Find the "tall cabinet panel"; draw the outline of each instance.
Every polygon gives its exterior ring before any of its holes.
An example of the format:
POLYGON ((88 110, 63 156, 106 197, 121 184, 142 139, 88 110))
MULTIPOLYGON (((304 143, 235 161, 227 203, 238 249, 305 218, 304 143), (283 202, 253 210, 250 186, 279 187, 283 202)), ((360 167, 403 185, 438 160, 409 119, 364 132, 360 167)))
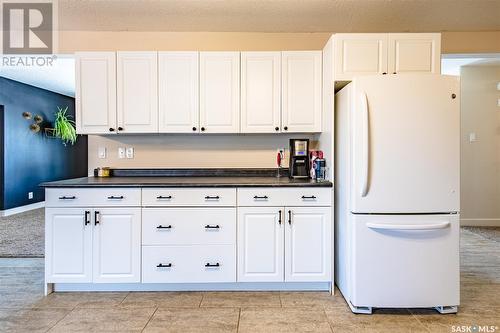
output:
POLYGON ((90 210, 83 208, 46 208, 45 213, 45 271, 46 281, 50 283, 65 282, 92 282, 92 230, 90 210))
POLYGON ((170 133, 191 133, 199 131, 199 52, 159 52, 158 60, 159 64, 159 132, 170 133))
POLYGON ((321 122, 322 100, 321 88, 322 88, 322 51, 291 51, 282 53, 282 132, 321 132, 321 122))
POLYGON ((141 208, 100 208, 94 211, 94 223, 93 270, 93 283, 106 282, 140 282, 141 272, 141 208))
POLYGON ((116 56, 115 52, 79 52, 75 54, 76 68, 76 129, 79 134, 103 134, 114 133, 116 129, 116 56))
POLYGON ((440 74, 441 52, 441 39, 439 33, 392 33, 389 34, 388 49, 389 72, 394 74, 410 72, 425 73, 431 73, 440 74))
POLYGON ((149 133, 158 131, 158 91, 157 52, 117 52, 117 108, 118 132, 129 133, 149 133))
POLYGON ((238 133, 240 122, 240 52, 200 52, 200 131, 207 133, 238 133))
POLYGON ((281 116, 281 52, 241 52, 241 133, 272 133, 280 131, 281 123, 280 114, 281 116))
POLYGON ((249 207, 249 208, 238 208, 238 225, 237 229, 238 235, 238 271, 237 278, 239 282, 262 282, 283 281, 284 257, 284 238, 282 216, 283 208, 275 207, 249 207))
POLYGON ((388 73, 387 56, 387 52, 388 34, 335 34, 335 48, 334 52, 335 66, 335 80, 340 81, 350 81, 356 75, 372 75, 388 73))

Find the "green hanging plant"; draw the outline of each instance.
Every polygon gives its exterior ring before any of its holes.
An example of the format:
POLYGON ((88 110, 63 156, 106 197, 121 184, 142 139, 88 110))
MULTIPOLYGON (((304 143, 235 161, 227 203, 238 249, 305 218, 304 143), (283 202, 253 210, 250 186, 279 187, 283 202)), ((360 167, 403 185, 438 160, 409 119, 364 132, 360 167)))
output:
POLYGON ((75 121, 71 120, 69 115, 66 115, 68 107, 64 108, 64 109, 58 106, 57 108, 58 110, 55 114, 56 117, 54 127, 53 136, 61 139, 64 145, 71 143, 72 146, 76 143, 77 137, 75 125, 75 121))

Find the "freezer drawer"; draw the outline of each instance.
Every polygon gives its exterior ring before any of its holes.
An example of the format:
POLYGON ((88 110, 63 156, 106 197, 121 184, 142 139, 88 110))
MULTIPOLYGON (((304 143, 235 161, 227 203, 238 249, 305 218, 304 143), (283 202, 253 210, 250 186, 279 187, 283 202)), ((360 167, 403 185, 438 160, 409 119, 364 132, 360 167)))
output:
POLYGON ((443 215, 353 215, 352 234, 352 286, 351 303, 355 306, 382 307, 426 307, 459 305, 459 216, 455 214, 445 214, 443 215))

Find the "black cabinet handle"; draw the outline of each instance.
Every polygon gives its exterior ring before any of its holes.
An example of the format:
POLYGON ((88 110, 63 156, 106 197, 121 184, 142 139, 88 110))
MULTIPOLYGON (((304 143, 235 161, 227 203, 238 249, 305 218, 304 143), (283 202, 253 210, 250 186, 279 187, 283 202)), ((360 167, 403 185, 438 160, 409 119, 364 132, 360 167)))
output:
POLYGON ((59 200, 72 200, 76 199, 76 196, 63 196, 59 197, 59 200))
POLYGON ((288 212, 288 222, 291 226, 292 220, 292 212, 290 209, 288 212))
POLYGON ((118 127, 118 131, 122 131, 123 129, 123 127, 118 127))
POLYGON ((313 195, 311 196, 302 196, 303 201, 304 200, 308 199, 312 199, 313 200, 317 198, 317 197, 313 195))
POLYGON ((220 267, 220 264, 218 263, 213 264, 207 263, 206 262, 205 267, 220 267))
POLYGON ((99 211, 95 211, 94 214, 94 223, 95 225, 100 224, 99 217, 100 212, 99 211))
POLYGON ((85 226, 89 224, 90 224, 90 211, 85 211, 85 224, 84 224, 85 226))
POLYGON ((283 211, 279 210, 279 215, 278 222, 281 226, 282 220, 282 212, 283 211))
POLYGON ((393 74, 397 74, 397 72, 393 72, 393 74))
POLYGON ((287 126, 283 126, 285 127, 283 128, 285 131, 289 129, 288 128, 287 126))
POLYGON ((156 196, 157 200, 161 200, 163 199, 167 200, 172 199, 172 196, 171 195, 167 196, 160 196, 162 195, 158 196, 157 197, 156 196))
POLYGON ((192 127, 192 130, 195 131, 198 129, 196 127, 192 127))
POLYGON ((381 73, 384 75, 385 75, 388 73, 386 72, 381 73))
POLYGON ((201 131, 205 131, 205 127, 201 127, 201 131))
POLYGON ((218 229, 221 227, 218 225, 214 225, 216 226, 210 225, 206 225, 205 228, 208 229, 218 229))
POLYGON ((110 133, 111 132, 114 132, 116 130, 113 128, 109 128, 110 133))
POLYGON ((267 200, 268 198, 269 197, 265 195, 263 196, 259 196, 255 195, 254 198, 255 200, 259 200, 259 199, 263 200, 267 200))
POLYGON ((111 200, 120 200, 124 199, 124 196, 108 196, 108 199, 111 200))
POLYGON ((275 127, 275 131, 279 131, 279 127, 275 127))
POLYGON ((218 196, 205 196, 205 200, 218 200, 221 198, 218 196))
POLYGON ((160 229, 171 229, 172 227, 172 225, 165 226, 161 225, 159 225, 155 228, 160 229))
POLYGON ((168 268, 172 267, 172 263, 164 264, 160 263, 155 267, 160 268, 168 268))

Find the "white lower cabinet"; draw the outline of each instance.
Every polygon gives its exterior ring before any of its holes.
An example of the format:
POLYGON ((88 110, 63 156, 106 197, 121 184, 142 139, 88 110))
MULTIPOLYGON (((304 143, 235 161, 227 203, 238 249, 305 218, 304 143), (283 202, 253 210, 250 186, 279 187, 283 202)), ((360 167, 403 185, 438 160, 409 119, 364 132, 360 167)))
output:
POLYGON ((141 254, 141 208, 100 208, 94 211, 93 258, 93 282, 118 282, 122 283, 127 282, 140 282, 141 254))
POLYGON ((243 207, 238 210, 238 281, 245 282, 319 282, 331 280, 331 207, 243 207))
POLYGON ((46 208, 46 259, 46 283, 113 283, 140 282, 140 258, 141 244, 140 240, 141 208, 122 208, 46 208))

